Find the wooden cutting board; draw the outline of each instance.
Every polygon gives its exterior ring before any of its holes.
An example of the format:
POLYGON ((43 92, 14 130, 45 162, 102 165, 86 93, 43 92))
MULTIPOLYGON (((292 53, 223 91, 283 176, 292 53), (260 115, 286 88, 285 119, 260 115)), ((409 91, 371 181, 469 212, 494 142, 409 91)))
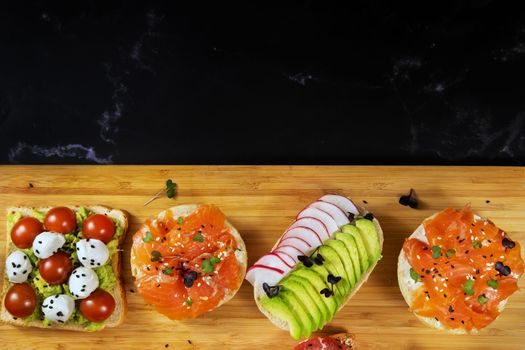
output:
POLYGON ((0 166, 0 272, 3 273, 5 224, 5 207, 13 205, 42 206, 100 204, 127 210, 131 216, 131 226, 124 252, 124 274, 129 308, 128 318, 121 327, 94 333, 83 333, 0 326, 0 349, 82 349, 86 348, 149 349, 291 349, 295 343, 287 333, 276 328, 258 311, 253 300, 251 284, 245 282, 234 299, 220 308, 198 319, 180 322, 169 320, 146 305, 134 290, 129 265, 129 249, 132 235, 143 220, 165 208, 182 203, 212 203, 218 205, 240 231, 247 245, 250 263, 269 250, 300 209, 324 193, 338 192, 349 196, 375 214, 381 223, 385 234, 383 257, 368 282, 324 330, 325 334, 343 331, 355 333, 361 349, 525 349, 525 292, 519 291, 511 298, 506 310, 498 320, 478 336, 454 336, 424 327, 408 310, 398 288, 396 274, 397 257, 404 240, 427 216, 448 206, 459 208, 469 203, 480 215, 489 217, 515 239, 525 243, 525 168, 474 167, 266 166, 0 166), (161 198, 144 207, 143 203, 163 187, 166 179, 172 179, 179 184, 178 198, 174 199, 161 198), (407 192, 414 187, 420 199, 421 209, 415 210, 398 204, 399 196, 407 192))

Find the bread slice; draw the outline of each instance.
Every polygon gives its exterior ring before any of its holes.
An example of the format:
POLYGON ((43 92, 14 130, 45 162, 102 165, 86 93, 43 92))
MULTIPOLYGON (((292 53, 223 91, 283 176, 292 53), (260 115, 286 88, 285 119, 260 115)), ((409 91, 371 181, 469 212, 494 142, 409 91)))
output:
MULTIPOLYGON (((240 234, 234 226, 230 222, 226 220, 226 225, 234 238, 236 240, 237 246, 240 250, 235 250, 235 255, 240 267, 240 271, 237 283, 237 288, 224 296, 219 303, 214 309, 215 309, 232 299, 241 286, 246 272, 247 264, 247 250, 244 242, 240 234)), ((164 220, 168 211, 171 212, 172 217, 185 217, 196 211, 201 205, 197 204, 188 204, 184 205, 178 205, 165 210, 158 213, 156 218, 160 221, 164 220)), ((136 278, 141 278, 143 275, 139 266, 135 265, 132 260, 131 265, 131 269, 132 275, 136 278)))
MULTIPOLYGON (((262 306, 261 301, 262 297, 266 294, 263 290, 262 285, 254 288, 254 297, 256 304, 259 309, 273 324, 282 329, 289 331, 289 325, 287 321, 280 318, 272 314, 266 309, 262 306)), ((362 275, 358 283, 347 296, 337 311, 341 310, 362 286, 368 279, 370 275, 380 259, 370 266, 366 273, 362 275)), ((383 232, 378 220, 374 218, 373 221, 378 236, 381 249, 382 249, 384 240, 383 232)), ((282 235, 277 241, 272 250, 272 251, 276 248, 280 241, 282 237, 282 235)), ((360 208, 360 213, 364 212, 364 210, 360 208)))
MULTIPOLYGON (((121 275, 122 253, 121 248, 124 243, 129 223, 129 216, 125 211, 113 209, 100 205, 86 206, 84 207, 95 213, 106 215, 114 220, 118 220, 123 229, 123 233, 119 240, 119 250, 113 255, 111 263, 113 270, 117 280, 113 294, 116 304, 114 312, 105 322, 105 327, 115 327, 121 324, 124 320, 127 313, 127 309, 126 296, 123 281, 121 275)), ((54 323, 49 326, 45 326, 42 321, 38 320, 27 322, 21 319, 14 319, 12 315, 7 311, 3 302, 5 295, 10 287, 10 283, 5 273, 2 270, 3 280, 3 288, 1 296, 2 302, 0 312, 0 321, 9 324, 24 327, 33 327, 55 329, 61 329, 77 331, 87 331, 82 325, 68 323, 62 324, 54 323)), ((11 207, 7 209, 6 215, 18 212, 24 216, 32 216, 32 211, 37 210, 43 213, 47 213, 53 207, 11 207)), ((11 240, 10 233, 6 228, 6 258, 13 251, 17 249, 11 240)), ((79 210, 80 206, 68 206, 75 212, 79 210)))
MULTIPOLYGON (((413 279, 410 276, 410 269, 411 267, 402 248, 398 258, 398 267, 397 271, 398 277, 398 282, 402 295, 409 306, 411 305, 414 298, 414 293, 424 283, 420 282, 414 283, 413 279)), ((453 334, 469 334, 467 330, 463 328, 451 329, 445 326, 439 321, 431 317, 424 317, 414 313, 415 316, 423 323, 432 328, 443 330, 453 334)), ((409 239, 414 238, 428 244, 425 229, 423 223, 410 235, 409 239)), ((500 312, 503 311, 508 299, 506 299, 501 301, 498 307, 500 312)), ((483 220, 479 215, 473 215, 476 221, 483 220)), ((437 214, 437 213, 424 220, 424 221, 433 219, 437 214)), ((478 330, 474 329, 469 333, 474 334, 478 333, 478 330)))

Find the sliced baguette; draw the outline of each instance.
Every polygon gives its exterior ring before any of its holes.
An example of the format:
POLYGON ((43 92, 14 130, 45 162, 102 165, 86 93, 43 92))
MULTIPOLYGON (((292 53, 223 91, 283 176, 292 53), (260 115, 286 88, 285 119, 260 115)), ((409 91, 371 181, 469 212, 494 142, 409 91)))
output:
MULTIPOLYGON (((254 287, 254 297, 256 304, 259 309, 273 324, 282 329, 289 331, 289 325, 287 321, 278 317, 263 307, 261 300, 265 293, 262 288, 262 284, 257 287, 254 287)), ((358 283, 346 297, 344 302, 340 306, 337 311, 341 310, 368 279, 370 275, 380 259, 370 266, 366 273, 362 275, 358 283)), ((383 232, 378 220, 374 218, 373 221, 379 240, 381 249, 382 249, 384 240, 383 232)), ((272 251, 276 248, 280 241, 282 236, 277 241, 272 250, 272 251)), ((364 211, 360 209, 360 213, 364 211)))
MULTIPOLYGON (((121 324, 124 320, 127 313, 127 307, 125 290, 121 274, 122 255, 121 248, 124 243, 129 223, 128 215, 125 211, 114 209, 100 205, 84 206, 94 213, 106 215, 114 220, 118 220, 123 229, 123 233, 119 240, 119 250, 113 256, 111 263, 114 273, 117 278, 117 282, 114 289, 113 295, 115 299, 116 305, 114 312, 105 322, 105 327, 115 327, 121 324)), ((3 270, 4 263, 0 269, 3 277, 3 287, 1 297, 2 302, 0 312, 0 321, 9 324, 22 327, 34 327, 50 329, 58 329, 78 331, 87 331, 82 325, 68 323, 62 324, 52 324, 49 326, 45 326, 42 321, 38 320, 27 322, 21 319, 16 319, 7 311, 3 302, 5 296, 11 284, 3 270)), ((47 213, 53 207, 11 207, 7 209, 6 215, 18 212, 24 216, 32 216, 32 211, 37 210, 43 213, 47 213)), ((13 251, 17 249, 11 240, 10 233, 6 225, 6 257, 13 251)), ((79 210, 80 206, 69 206, 75 212, 79 210)))
MULTIPOLYGON (((414 283, 413 279, 410 276, 410 269, 411 267, 402 248, 398 258, 398 267, 397 271, 398 277, 398 282, 402 295, 409 306, 412 305, 416 290, 424 284, 421 282, 414 283)), ((415 316, 423 323, 432 328, 443 330, 453 334, 475 334, 480 331, 473 329, 470 333, 464 328, 451 329, 445 326, 439 321, 431 317, 426 317, 418 315, 414 313, 415 316)), ((423 223, 410 235, 409 239, 412 238, 417 239, 428 244, 428 241, 426 237, 426 233, 423 223)), ((500 312, 503 311, 508 300, 508 298, 501 301, 498 307, 500 312)), ((475 221, 482 220, 481 216, 474 215, 475 221)), ((437 213, 424 220, 424 221, 433 219, 437 214, 437 213)))
MULTIPOLYGON (((225 295, 214 309, 215 309, 232 299, 241 286, 246 272, 247 264, 247 252, 245 244, 240 234, 234 226, 230 222, 226 220, 226 224, 235 240, 236 240, 237 246, 240 250, 235 251, 235 255, 240 267, 240 272, 238 278, 236 289, 231 291, 225 295)), ((171 212, 171 217, 185 217, 196 211, 201 206, 198 204, 187 204, 185 205, 181 205, 175 206, 160 212, 156 216, 157 220, 161 221, 165 219, 167 212, 171 212)), ((131 263, 131 268, 132 276, 139 279, 143 276, 140 267, 133 263, 133 260, 131 263)))

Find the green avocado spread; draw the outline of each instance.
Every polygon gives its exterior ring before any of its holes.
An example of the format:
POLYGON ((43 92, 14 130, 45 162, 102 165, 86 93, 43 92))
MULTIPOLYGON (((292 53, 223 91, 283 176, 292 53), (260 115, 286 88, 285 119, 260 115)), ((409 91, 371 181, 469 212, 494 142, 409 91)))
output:
MULTIPOLYGON (((41 276, 38 269, 38 264, 39 260, 34 253, 32 248, 21 249, 27 255, 33 266, 33 271, 29 274, 27 282, 32 285, 37 295, 37 305, 32 315, 24 318, 24 322, 28 322, 40 320, 46 326, 50 326, 53 322, 45 318, 41 310, 41 305, 44 299, 52 295, 64 293, 72 297, 67 282, 60 285, 49 285, 41 276)), ((98 268, 94 269, 99 279, 99 287, 113 295, 117 279, 111 265, 111 261, 114 255, 118 250, 118 245, 119 239, 123 234, 123 228, 118 220, 114 220, 115 228, 115 234, 113 238, 107 245, 110 256, 107 264, 98 268)), ((75 231, 65 236, 66 241, 61 250, 68 253, 73 263, 73 269, 81 266, 78 260, 75 245, 79 240, 83 238, 82 227, 84 220, 93 213, 86 207, 80 207, 75 211, 77 226, 75 231)), ((104 328, 105 322, 92 322, 85 318, 80 311, 79 306, 79 300, 75 300, 75 310, 67 323, 82 325, 86 331, 94 331, 104 328)), ((17 221, 24 217, 18 212, 14 212, 7 215, 7 227, 9 232, 17 221)), ((30 215, 43 223, 46 214, 34 209, 30 215)))

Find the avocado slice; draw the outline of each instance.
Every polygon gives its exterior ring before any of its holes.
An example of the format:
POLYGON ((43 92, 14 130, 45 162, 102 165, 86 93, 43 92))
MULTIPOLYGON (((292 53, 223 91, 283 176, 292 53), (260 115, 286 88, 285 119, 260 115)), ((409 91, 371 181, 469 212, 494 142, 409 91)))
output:
POLYGON ((323 266, 326 265, 326 268, 335 276, 341 276, 341 281, 337 284, 343 287, 343 291, 345 294, 351 289, 352 285, 349 280, 344 267, 341 259, 336 250, 331 247, 327 245, 321 245, 318 251, 325 259, 323 266))
POLYGON ((360 232, 364 242, 368 255, 370 264, 373 264, 379 260, 381 256, 381 249, 377 232, 374 223, 370 220, 364 219, 356 220, 356 226, 360 232))
POLYGON ((272 314, 279 318, 284 320, 288 322, 289 327, 291 336, 296 340, 300 339, 302 330, 302 326, 295 313, 288 302, 284 300, 282 293, 280 293, 272 299, 265 295, 261 299, 261 305, 272 314))
POLYGON ((356 281, 357 281, 352 259, 344 243, 341 241, 334 239, 330 239, 326 241, 325 240, 324 244, 329 247, 333 248, 337 253, 339 257, 343 264, 343 266, 347 276, 347 278, 352 287, 356 285, 356 281))
POLYGON ((320 312, 315 302, 313 302, 307 290, 299 283, 292 278, 288 278, 280 283, 278 283, 282 286, 282 290, 278 294, 288 291, 292 293, 297 301, 293 308, 303 323, 302 334, 303 336, 308 337, 317 326, 320 318, 320 312))
POLYGON ((328 310, 320 298, 321 296, 309 282, 303 278, 298 276, 290 275, 280 283, 285 288, 287 288, 294 292, 298 298, 302 300, 303 304, 306 308, 307 312, 309 312, 314 322, 312 325, 312 330, 316 330, 322 328, 325 322, 328 310))
MULTIPOLYGON (((319 265, 315 264, 311 267, 308 268, 318 273, 326 284, 326 288, 331 288, 331 284, 327 282, 328 275, 330 274, 337 275, 337 273, 331 265, 330 263, 325 261, 324 265, 319 265)), ((345 279, 343 279, 334 286, 334 295, 328 298, 335 298, 338 306, 342 304, 345 299, 346 294, 345 290, 347 290, 349 286, 343 286, 344 283, 348 283, 345 279)))
MULTIPOLYGON (((337 242, 341 242, 344 244, 348 254, 352 262, 353 270, 355 274, 355 281, 359 281, 362 275, 360 259, 358 251, 356 242, 352 236, 352 235, 340 232, 336 232, 334 236, 337 242)), ((367 258, 363 261, 367 262, 367 258)))
POLYGON ((361 269, 361 272, 364 273, 367 271, 370 265, 367 251, 363 240, 359 231, 355 226, 349 224, 343 226, 342 229, 343 234, 349 234, 355 242, 358 251, 361 269))
POLYGON ((339 306, 336 300, 332 297, 327 298, 319 292, 325 288, 329 287, 329 285, 326 281, 326 279, 322 277, 322 275, 312 269, 301 266, 296 269, 290 273, 290 275, 305 279, 313 286, 316 292, 316 295, 320 296, 322 301, 328 311, 328 316, 325 320, 325 323, 329 322, 333 317, 337 311, 339 306))

